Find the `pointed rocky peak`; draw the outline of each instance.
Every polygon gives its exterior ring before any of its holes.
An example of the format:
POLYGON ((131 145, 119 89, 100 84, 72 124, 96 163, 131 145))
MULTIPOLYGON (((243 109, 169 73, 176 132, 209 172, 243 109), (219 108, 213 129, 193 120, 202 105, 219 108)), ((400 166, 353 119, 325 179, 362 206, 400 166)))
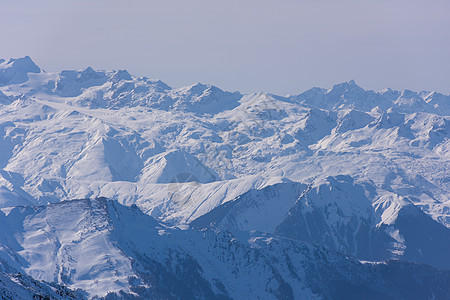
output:
POLYGON ((106 76, 105 72, 99 71, 95 71, 90 67, 88 67, 78 72, 78 79, 82 82, 101 79, 105 77, 107 77, 106 76))
POLYGON ((123 81, 121 80, 130 81, 132 80, 132 77, 127 70, 117 70, 119 71, 115 71, 111 77, 111 81, 116 82, 123 81))
POLYGON ((324 95, 327 91, 327 89, 322 88, 318 87, 314 87, 298 95, 290 96, 290 98, 293 98, 298 99, 296 98, 302 99, 306 99, 319 96, 320 95, 324 95))
POLYGON ((170 90, 173 88, 171 87, 164 82, 160 80, 153 80, 152 83, 157 86, 165 90, 170 90))
POLYGON ((28 81, 28 73, 40 73, 41 69, 33 62, 29 56, 24 56, 26 57, 15 59, 11 59, 8 61, 0 60, 0 85, 13 84, 19 84, 28 81))
POLYGON ((199 82, 198 82, 194 84, 190 86, 189 86, 188 90, 190 90, 192 92, 197 93, 202 92, 207 89, 212 87, 211 85, 207 84, 203 84, 199 82))
POLYGON ((0 60, 0 69, 15 68, 15 69, 24 71, 32 73, 40 73, 41 69, 37 66, 29 56, 24 56, 26 57, 14 59, 12 58, 8 61, 7 62, 3 59, 0 60))
POLYGON ((353 79, 349 81, 334 85, 331 89, 313 88, 299 95, 289 97, 293 100, 309 106, 322 109, 333 110, 356 108, 364 110, 370 110, 374 105, 372 103, 376 97, 376 93, 372 91, 367 91, 357 85, 353 79))
POLYGON ((325 94, 327 91, 327 89, 325 89, 317 87, 314 87, 300 94, 296 95, 288 96, 288 97, 291 101, 299 103, 305 105, 315 107, 321 107, 324 105, 325 101, 325 94))
POLYGON ((337 94, 341 95, 345 93, 362 93, 366 91, 363 89, 358 85, 356 83, 353 79, 349 81, 334 85, 331 89, 326 92, 326 94, 332 95, 336 95, 337 94))

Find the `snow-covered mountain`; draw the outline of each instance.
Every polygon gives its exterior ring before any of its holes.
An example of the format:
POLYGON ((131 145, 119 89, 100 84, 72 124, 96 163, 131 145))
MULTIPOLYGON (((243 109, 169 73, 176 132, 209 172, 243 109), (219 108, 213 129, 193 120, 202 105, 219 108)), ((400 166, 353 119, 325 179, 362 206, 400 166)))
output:
POLYGON ((35 208, 19 207, 4 210, 0 219, 0 225, 8 230, 2 230, 1 237, 10 246, 0 249, 1 257, 12 266, 19 266, 36 279, 64 284, 73 289, 86 291, 88 296, 110 297, 114 294, 126 297, 142 297, 147 299, 184 298, 226 299, 231 298, 294 298, 301 299, 340 298, 345 299, 349 297, 406 299, 415 296, 443 299, 449 296, 450 271, 439 271, 427 266, 392 261, 384 263, 364 263, 317 245, 256 232, 248 232, 234 235, 226 231, 207 230, 198 231, 169 228, 142 212, 136 207, 125 207, 114 201, 96 200, 74 200, 35 208))
MULTIPOLYGON (((24 249, 15 251, 26 261, 18 262, 11 274, 24 271, 35 279, 56 282, 97 295, 104 291, 134 293, 131 287, 148 285, 136 269, 154 267, 164 259, 158 256, 149 264, 137 268, 129 264, 137 255, 109 241, 109 234, 122 224, 104 220, 105 227, 94 225, 83 208, 87 200, 56 206, 51 205, 67 200, 105 197, 126 206, 135 205, 149 217, 142 226, 160 227, 179 236, 173 243, 185 244, 191 235, 204 235, 191 228, 208 228, 207 233, 216 238, 231 233, 245 249, 258 247, 248 244, 249 239, 278 241, 271 258, 276 260, 288 243, 314 242, 334 251, 366 261, 397 259, 424 263, 442 269, 450 269, 450 192, 450 96, 434 92, 396 91, 389 89, 377 92, 364 90, 353 81, 337 84, 330 89, 314 88, 300 94, 286 97, 264 93, 242 94, 199 83, 184 88, 173 88, 158 80, 132 76, 126 71, 100 71, 89 68, 51 73, 43 71, 29 57, 0 61, 0 207, 9 218, 9 211, 31 216, 40 212, 46 214, 57 208, 72 207, 65 213, 69 218, 49 217, 55 229, 53 243, 43 243, 32 225, 0 230, 6 239, 1 246, 17 243, 24 249), (80 269, 69 262, 85 251, 98 251, 105 256, 90 262, 92 269, 80 269), (76 236, 85 234, 96 236, 85 245, 71 244, 76 236), (57 266, 78 270, 73 274, 68 274, 57 266), (138 276, 138 283, 129 284, 128 276, 138 276), (10 231, 22 236, 21 242, 9 235, 10 231), (77 214, 82 215, 76 223, 67 224, 77 214), (92 291, 90 280, 96 280, 97 291, 92 291), (65 251, 61 262, 56 249, 65 251), (94 241, 105 236, 103 245, 94 241), (65 227, 76 228, 68 234, 65 227), (86 282, 78 278, 86 273, 86 282), (71 247, 63 247, 63 239, 71 247)), ((193 296, 226 295, 239 298, 239 287, 222 283, 227 293, 220 291, 213 278, 202 278, 196 284, 207 282, 213 287, 193 296)), ((290 285, 296 295, 304 290, 319 297, 327 297, 307 285, 292 283, 282 275, 274 275, 290 285)), ((277 289, 260 287, 261 298, 277 289)), ((384 264, 365 264, 363 268, 383 269, 384 264)), ((401 271, 403 264, 388 263, 401 271)), ((151 291, 154 298, 167 294, 151 291)), ((169 288, 159 281, 161 291, 169 288)), ((191 256, 193 249, 183 249, 191 256)), ((40 215, 35 222, 44 222, 40 215)))
POLYGON ((85 292, 81 290, 73 291, 62 285, 35 280, 30 276, 20 272, 17 272, 17 269, 12 268, 0 258, 0 299, 10 300, 23 299, 56 299, 60 300, 67 299, 82 299, 88 296, 85 292))
POLYGON ((281 183, 245 193, 234 200, 226 203, 193 221, 190 226, 200 229, 212 227, 235 232, 254 230, 263 231, 298 240, 314 242, 363 260, 378 261, 389 259, 399 259, 429 264, 438 268, 450 269, 450 230, 446 227, 433 219, 413 204, 410 198, 400 196, 394 193, 385 191, 383 195, 371 184, 355 184, 351 177, 342 175, 328 178, 311 186, 307 186, 297 183, 281 183))

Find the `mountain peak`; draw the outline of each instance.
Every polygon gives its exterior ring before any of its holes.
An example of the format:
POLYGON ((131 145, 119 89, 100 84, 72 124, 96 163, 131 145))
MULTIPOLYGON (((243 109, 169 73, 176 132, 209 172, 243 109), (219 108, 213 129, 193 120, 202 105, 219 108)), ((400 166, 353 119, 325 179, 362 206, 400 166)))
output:
POLYGON ((365 90, 363 89, 358 85, 356 83, 354 80, 350 80, 350 81, 345 82, 334 85, 331 89, 327 91, 328 94, 335 93, 342 93, 350 91, 356 91, 360 92, 365 90))
POLYGON ((14 59, 12 57, 7 63, 4 59, 0 60, 0 85, 11 84, 19 84, 24 82, 28 80, 28 73, 40 73, 41 69, 35 64, 29 56, 24 56, 26 57, 14 59))
POLYGON ((195 84, 179 89, 187 93, 195 94, 200 95, 204 93, 204 91, 212 87, 211 85, 203 84, 199 82, 195 83, 195 84))
POLYGON ((190 88, 195 89, 199 88, 200 89, 204 89, 210 87, 211 85, 200 83, 202 82, 198 82, 190 86, 190 88))
POLYGON ((0 68, 3 69, 8 68, 13 66, 17 68, 25 69, 29 72, 39 73, 41 70, 28 55, 24 57, 20 58, 10 58, 6 63, 6 60, 2 59, 0 59, 0 68))
POLYGON ((122 70, 115 71, 111 78, 113 80, 111 81, 117 82, 123 80, 129 81, 132 80, 132 77, 127 70, 122 69, 122 70))
POLYGON ((85 69, 81 70, 79 75, 79 79, 83 81, 88 81, 88 80, 104 78, 105 76, 105 72, 100 71, 96 71, 90 67, 86 67, 85 69))

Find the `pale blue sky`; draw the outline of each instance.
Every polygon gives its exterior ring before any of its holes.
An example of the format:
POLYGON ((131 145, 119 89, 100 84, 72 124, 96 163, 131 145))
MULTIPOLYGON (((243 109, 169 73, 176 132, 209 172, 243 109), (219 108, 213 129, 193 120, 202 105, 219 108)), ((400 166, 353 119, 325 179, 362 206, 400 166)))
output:
POLYGON ((280 94, 295 94, 314 86, 329 87, 336 83, 353 79, 364 88, 377 90, 387 87, 398 89, 435 90, 445 93, 450 93, 450 1, 446 0, 276 0, 164 0, 130 0, 126 1, 108 0, 18 0, 3 2, 0 10, 1 42, 0 57, 6 58, 30 55, 37 64, 48 71, 59 71, 63 69, 77 69, 90 66, 96 69, 127 69, 134 75, 158 78, 175 87, 200 82, 214 84, 224 89, 248 92, 264 91, 280 94))

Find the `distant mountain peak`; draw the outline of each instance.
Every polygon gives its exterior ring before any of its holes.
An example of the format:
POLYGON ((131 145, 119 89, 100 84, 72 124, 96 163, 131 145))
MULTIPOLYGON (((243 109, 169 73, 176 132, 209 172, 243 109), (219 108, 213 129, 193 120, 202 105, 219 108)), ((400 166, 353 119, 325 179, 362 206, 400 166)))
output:
POLYGON ((6 63, 6 60, 2 59, 0 59, 0 68, 7 68, 11 66, 13 66, 17 68, 25 69, 29 72, 39 73, 41 70, 28 55, 24 57, 20 58, 10 58, 6 63))
POLYGON ((327 94, 339 93, 350 92, 364 92, 365 90, 358 85, 356 83, 354 80, 349 80, 351 81, 341 83, 334 85, 331 89, 327 91, 327 94))
POLYGON ((19 84, 28 81, 28 73, 41 73, 41 69, 35 64, 29 56, 24 56, 26 57, 14 59, 12 58, 8 61, 0 60, 0 85, 13 84, 19 84))
POLYGON ((122 70, 115 71, 111 77, 111 79, 113 82, 117 82, 123 80, 129 81, 132 80, 132 77, 127 70, 122 69, 122 70))
POLYGON ((194 84, 189 86, 183 87, 177 90, 182 94, 188 94, 197 96, 201 96, 207 92, 224 92, 224 91, 217 87, 209 84, 205 84, 198 82, 194 84))
POLYGON ((191 89, 195 90, 198 89, 204 89, 209 88, 212 86, 209 84, 204 84, 200 82, 198 82, 196 83, 191 85, 190 88, 191 89))

